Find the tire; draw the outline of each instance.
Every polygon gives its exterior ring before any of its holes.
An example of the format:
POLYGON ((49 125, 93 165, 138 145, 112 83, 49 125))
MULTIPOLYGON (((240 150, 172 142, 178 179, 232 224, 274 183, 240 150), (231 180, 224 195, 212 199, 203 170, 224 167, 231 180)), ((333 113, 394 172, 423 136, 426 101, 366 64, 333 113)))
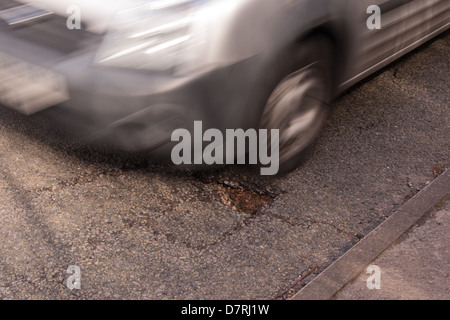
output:
POLYGON ((260 128, 269 130, 274 129, 279 129, 279 173, 284 174, 296 169, 303 158, 309 146, 311 146, 320 131, 329 111, 329 107, 334 91, 334 44, 327 36, 317 35, 308 38, 291 48, 288 53, 279 58, 276 69, 276 84, 265 105, 260 121, 260 128))

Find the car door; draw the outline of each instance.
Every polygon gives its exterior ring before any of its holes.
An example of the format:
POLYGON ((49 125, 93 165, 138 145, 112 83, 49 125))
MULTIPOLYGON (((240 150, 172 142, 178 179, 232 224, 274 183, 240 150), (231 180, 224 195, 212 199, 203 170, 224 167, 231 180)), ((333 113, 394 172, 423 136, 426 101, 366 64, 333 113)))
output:
POLYGON ((431 35, 448 27, 449 23, 449 15, 450 1, 446 0, 364 0, 359 2, 358 9, 361 17, 357 20, 358 35, 356 60, 353 65, 350 79, 346 83, 350 85, 371 73, 379 69, 415 47, 425 40, 431 35), (376 12, 367 9, 375 4, 380 10, 380 24, 379 29, 370 29, 369 26, 374 26, 376 12))

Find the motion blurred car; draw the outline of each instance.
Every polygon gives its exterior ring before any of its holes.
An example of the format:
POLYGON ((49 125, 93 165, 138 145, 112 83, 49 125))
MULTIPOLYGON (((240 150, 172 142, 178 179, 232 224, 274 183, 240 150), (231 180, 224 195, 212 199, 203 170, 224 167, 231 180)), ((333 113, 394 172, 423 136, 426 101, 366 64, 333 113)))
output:
POLYGON ((283 170, 294 168, 305 149, 317 136, 333 98, 347 88, 449 28, 449 0, 128 0, 0 0, 0 103, 26 114, 41 113, 60 114, 59 120, 82 126, 97 139, 112 141, 130 150, 163 150, 170 142, 171 133, 178 128, 191 128, 194 120, 202 120, 205 126, 213 128, 272 128, 280 130, 280 165, 283 170), (374 4, 381 9, 381 29, 370 29, 367 22, 375 12, 366 10, 374 4))

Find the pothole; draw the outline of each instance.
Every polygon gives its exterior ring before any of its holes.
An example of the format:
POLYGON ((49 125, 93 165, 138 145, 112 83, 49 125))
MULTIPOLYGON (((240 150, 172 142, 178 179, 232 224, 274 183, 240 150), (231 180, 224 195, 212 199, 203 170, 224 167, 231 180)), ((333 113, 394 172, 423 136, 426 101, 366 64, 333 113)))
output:
POLYGON ((254 215, 264 207, 275 200, 283 190, 274 184, 272 179, 264 179, 259 176, 255 176, 244 169, 240 170, 235 168, 224 172, 201 172, 194 175, 195 181, 199 188, 203 190, 204 201, 217 201, 237 212, 254 215))
POLYGON ((434 164, 431 170, 431 172, 435 178, 436 178, 445 172, 446 168, 446 166, 442 164, 434 164))
POLYGON ((263 207, 275 199, 275 196, 268 194, 259 192, 242 187, 233 187, 222 184, 216 183, 218 190, 221 202, 225 205, 236 211, 242 212, 248 214, 255 214, 263 207))

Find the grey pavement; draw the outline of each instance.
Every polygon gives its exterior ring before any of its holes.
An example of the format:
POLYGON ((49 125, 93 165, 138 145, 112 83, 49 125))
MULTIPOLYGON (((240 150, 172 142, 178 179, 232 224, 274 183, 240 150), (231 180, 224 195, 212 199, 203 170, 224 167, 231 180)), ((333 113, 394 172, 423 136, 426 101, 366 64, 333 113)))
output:
POLYGON ((450 300, 450 200, 440 203, 428 214, 382 254, 369 265, 379 266, 380 276, 379 287, 373 286, 375 282, 373 270, 367 268, 353 281, 336 294, 334 298, 338 300, 450 300))
MULTIPOLYGON (((363 238, 311 281, 295 295, 292 299, 305 300, 322 300, 336 298, 336 294, 344 288, 351 282, 365 271, 367 275, 364 280, 365 288, 371 290, 381 290, 382 273, 379 265, 373 262, 424 218, 428 213, 436 207, 441 208, 446 198, 450 196, 450 171, 447 170, 399 208, 388 218, 363 238)), ((447 275, 446 268, 448 253, 435 250, 439 259, 436 267, 444 271, 439 279, 440 283, 445 283, 447 275)), ((432 240, 431 244, 437 244, 438 248, 448 244, 447 226, 438 237, 432 240)), ((400 263, 411 272, 417 272, 418 267, 412 263, 411 267, 406 261, 412 257, 408 256, 400 263)), ((429 251, 417 258, 423 263, 427 263, 429 251)), ((390 284, 396 286, 395 281, 391 280, 390 284)), ((420 282, 423 281, 423 277, 416 280, 420 282)), ((355 283, 361 284, 361 281, 355 283)))

